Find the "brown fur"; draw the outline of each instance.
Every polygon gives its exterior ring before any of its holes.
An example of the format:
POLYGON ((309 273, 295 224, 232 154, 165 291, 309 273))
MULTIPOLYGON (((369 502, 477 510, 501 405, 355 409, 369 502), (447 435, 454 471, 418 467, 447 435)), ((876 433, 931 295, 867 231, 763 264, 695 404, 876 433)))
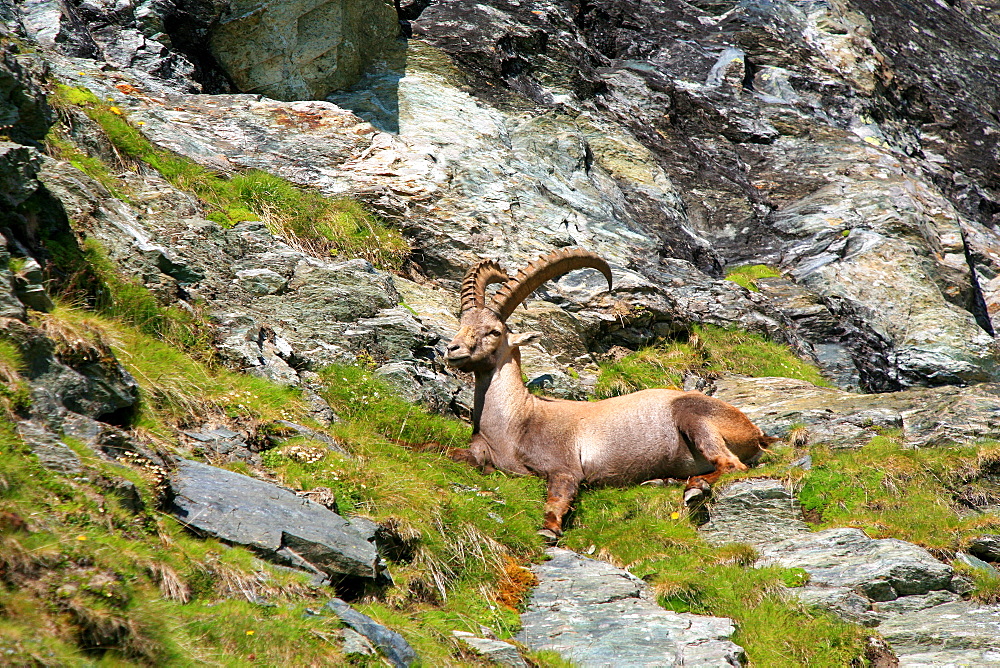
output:
POLYGON ((454 449, 450 456, 486 470, 496 468, 513 474, 533 474, 548 480, 544 528, 557 536, 580 483, 627 485, 657 478, 688 478, 688 488, 704 489, 726 472, 741 471, 774 439, 766 436, 738 409, 720 400, 695 392, 649 390, 595 402, 576 402, 530 395, 522 380, 519 346, 533 341, 538 334, 516 335, 489 308, 481 307, 465 311, 459 331, 448 347, 447 359, 453 366, 475 373, 474 435, 468 449, 454 449))

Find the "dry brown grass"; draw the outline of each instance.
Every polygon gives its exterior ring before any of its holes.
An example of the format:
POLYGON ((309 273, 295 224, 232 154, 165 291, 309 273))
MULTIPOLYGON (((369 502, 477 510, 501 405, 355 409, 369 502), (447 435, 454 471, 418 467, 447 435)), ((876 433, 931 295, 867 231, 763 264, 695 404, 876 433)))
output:
POLYGON ((113 348, 119 343, 112 330, 103 325, 95 318, 88 317, 81 312, 74 313, 57 307, 52 313, 33 312, 32 323, 43 335, 55 343, 55 355, 61 360, 69 365, 89 363, 115 363, 113 348))
POLYGON ((161 594, 165 599, 182 603, 188 603, 191 599, 191 589, 176 572, 176 571, 167 564, 162 562, 152 562, 147 567, 159 587, 161 594))
POLYGON ((525 600, 532 588, 538 585, 538 580, 534 573, 511 556, 505 554, 503 568, 500 575, 494 600, 500 604, 514 610, 520 610, 525 600))

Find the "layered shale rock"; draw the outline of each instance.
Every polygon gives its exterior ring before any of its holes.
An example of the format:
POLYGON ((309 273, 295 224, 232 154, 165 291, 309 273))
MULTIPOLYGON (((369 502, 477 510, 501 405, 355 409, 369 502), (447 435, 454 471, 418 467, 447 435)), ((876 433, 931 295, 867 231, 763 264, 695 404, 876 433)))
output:
POLYGON ((728 638, 736 631, 732 620, 666 611, 657 605, 647 585, 626 571, 563 549, 553 548, 548 551, 549 560, 532 568, 540 583, 533 591, 522 620, 523 629, 518 639, 533 650, 553 650, 580 666, 741 666, 744 651, 728 638))
POLYGON ((803 521, 797 499, 778 481, 766 479, 740 480, 719 493, 708 509, 711 520, 701 529, 712 544, 739 542, 753 544, 760 554, 759 564, 803 569, 808 575, 807 585, 786 590, 804 603, 832 611, 845 620, 875 628, 889 643, 901 666, 994 665, 1000 657, 1000 606, 981 605, 959 598, 969 587, 964 578, 918 545, 895 539, 873 540, 858 529, 840 527, 811 533, 803 521))
POLYGON ((280 562, 336 578, 353 577, 375 579, 383 573, 384 567, 373 545, 348 520, 320 505, 270 483, 194 461, 180 459, 170 476, 171 511, 189 528, 231 543, 245 546, 280 562))

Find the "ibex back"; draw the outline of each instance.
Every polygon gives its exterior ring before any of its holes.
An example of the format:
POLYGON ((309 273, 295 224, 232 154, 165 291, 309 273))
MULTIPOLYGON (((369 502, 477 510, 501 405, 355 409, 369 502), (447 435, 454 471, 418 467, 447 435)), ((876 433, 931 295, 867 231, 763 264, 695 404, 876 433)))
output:
POLYGON ((744 462, 752 460, 772 441, 737 408, 701 393, 661 389, 647 390, 594 402, 569 401, 531 395, 522 379, 519 348, 542 336, 536 332, 515 334, 504 323, 518 305, 545 281, 573 270, 588 267, 602 271, 611 286, 612 277, 609 265, 595 254, 580 250, 563 250, 538 259, 510 279, 495 261, 481 261, 471 268, 463 281, 461 328, 447 347, 446 359, 451 366, 475 373, 474 433, 469 448, 452 450, 453 457, 487 470, 494 468, 517 474, 534 474, 547 480, 548 496, 542 533, 553 539, 562 533, 562 521, 582 483, 627 485, 657 478, 688 478, 687 498, 707 490, 709 485, 726 472, 748 469, 744 462), (504 283, 487 305, 486 288, 490 283, 504 283))

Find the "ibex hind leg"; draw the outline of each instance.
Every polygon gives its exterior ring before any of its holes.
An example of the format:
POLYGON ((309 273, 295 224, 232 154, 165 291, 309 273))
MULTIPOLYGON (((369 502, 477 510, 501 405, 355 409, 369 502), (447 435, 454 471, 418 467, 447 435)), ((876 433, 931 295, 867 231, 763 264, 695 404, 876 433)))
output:
POLYGON ((548 480, 548 497, 545 506, 545 514, 543 527, 538 533, 554 544, 562 534, 562 522, 569 510, 578 490, 579 482, 575 477, 566 475, 551 475, 548 480))
POLYGON ((686 425, 685 434, 693 445, 714 467, 713 471, 704 475, 694 476, 688 479, 684 494, 684 503, 689 507, 698 504, 706 498, 713 484, 723 475, 735 471, 745 471, 749 468, 727 447, 725 441, 709 420, 702 420, 690 425, 686 425))

